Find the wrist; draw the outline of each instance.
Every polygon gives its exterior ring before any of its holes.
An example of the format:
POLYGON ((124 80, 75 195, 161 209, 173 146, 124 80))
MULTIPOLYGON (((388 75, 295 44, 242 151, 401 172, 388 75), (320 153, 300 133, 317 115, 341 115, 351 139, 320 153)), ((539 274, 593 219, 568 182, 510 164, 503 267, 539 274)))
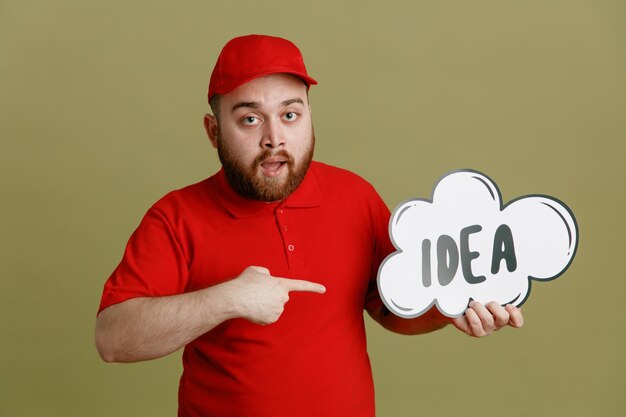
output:
POLYGON ((230 280, 207 288, 202 290, 201 309, 204 313, 206 321, 215 321, 222 322, 234 318, 240 317, 236 302, 234 300, 234 294, 236 293, 230 280))

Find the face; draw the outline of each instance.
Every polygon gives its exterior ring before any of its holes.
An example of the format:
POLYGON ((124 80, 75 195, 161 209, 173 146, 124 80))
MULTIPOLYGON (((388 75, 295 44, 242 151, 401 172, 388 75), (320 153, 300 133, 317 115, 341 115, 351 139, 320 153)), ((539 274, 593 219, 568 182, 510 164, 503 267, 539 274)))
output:
POLYGON ((274 74, 255 79, 220 97, 220 107, 219 120, 210 115, 205 115, 205 127, 213 145, 217 149, 220 160, 230 183, 241 194, 250 198, 270 202, 283 200, 296 189, 303 179, 313 156, 314 144, 314 136, 306 86, 300 78, 286 74, 274 74))

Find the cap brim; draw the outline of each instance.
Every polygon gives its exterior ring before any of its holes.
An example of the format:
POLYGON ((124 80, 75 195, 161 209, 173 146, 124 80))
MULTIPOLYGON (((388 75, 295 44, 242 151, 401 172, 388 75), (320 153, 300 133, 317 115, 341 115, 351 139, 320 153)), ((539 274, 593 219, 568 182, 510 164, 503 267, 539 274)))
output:
POLYGON ((319 83, 317 81, 306 74, 298 72, 291 70, 276 68, 277 69, 268 70, 258 73, 246 78, 235 83, 223 85, 216 89, 214 94, 218 94, 222 95, 226 94, 247 83, 257 78, 269 75, 283 73, 290 74, 298 77, 302 79, 309 88, 312 85, 316 85, 319 83))

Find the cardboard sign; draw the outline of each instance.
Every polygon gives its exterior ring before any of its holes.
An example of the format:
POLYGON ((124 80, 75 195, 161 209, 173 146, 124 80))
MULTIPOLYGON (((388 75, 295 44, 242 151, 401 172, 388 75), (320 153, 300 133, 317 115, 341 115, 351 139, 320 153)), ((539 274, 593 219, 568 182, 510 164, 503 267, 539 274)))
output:
POLYGON ((484 174, 471 170, 460 170, 445 175, 434 187, 432 199, 414 199, 399 205, 393 212, 389 226, 390 236, 397 250, 385 259, 378 270, 378 287, 382 300, 389 310, 400 317, 413 318, 421 315, 434 305, 445 315, 451 317, 462 316, 470 301, 474 300, 484 303, 495 301, 501 304, 522 305, 528 298, 532 280, 551 280, 560 276, 570 265, 576 252, 578 240, 577 223, 571 210, 561 201, 547 195, 530 195, 517 198, 503 205, 500 191, 494 182, 484 174))

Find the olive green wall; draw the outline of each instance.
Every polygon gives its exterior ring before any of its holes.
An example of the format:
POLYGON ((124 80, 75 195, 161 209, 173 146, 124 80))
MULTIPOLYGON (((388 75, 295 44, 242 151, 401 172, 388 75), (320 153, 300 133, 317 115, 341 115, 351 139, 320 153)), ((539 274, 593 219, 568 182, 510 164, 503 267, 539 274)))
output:
POLYGON ((408 337, 387 333, 368 319, 369 348, 374 370, 379 416, 608 416, 624 415, 626 378, 624 300, 626 281, 623 268, 626 201, 626 3, 619 1, 271 1, 174 1, 0 0, 0 8, 0 412, 0 416, 175 416, 180 353, 161 360, 129 365, 103 364, 93 345, 93 326, 102 285, 119 260, 126 241, 147 208, 164 193, 211 175, 219 163, 202 130, 207 80, 221 46, 231 37, 255 32, 288 37, 302 48, 310 73, 320 82, 310 91, 317 137, 317 159, 351 169, 373 183, 391 208, 410 197, 428 197, 436 180, 449 169, 468 167, 481 170, 495 180, 507 201, 525 193, 546 193, 564 200, 576 214, 580 229, 579 253, 567 273, 556 281, 536 284, 524 310, 526 326, 521 330, 506 329, 487 339, 472 339, 450 328, 431 335, 408 337))

